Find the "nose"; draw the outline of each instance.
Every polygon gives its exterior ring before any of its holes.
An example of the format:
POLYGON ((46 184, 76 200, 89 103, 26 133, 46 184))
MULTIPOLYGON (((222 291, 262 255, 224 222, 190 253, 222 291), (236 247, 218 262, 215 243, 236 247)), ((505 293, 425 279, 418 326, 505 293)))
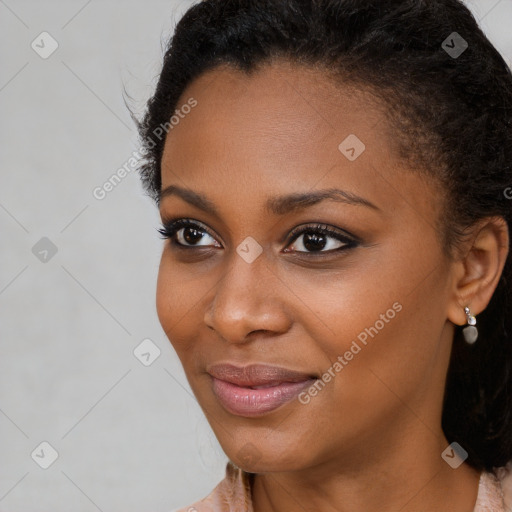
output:
POLYGON ((228 265, 227 270, 216 285, 213 298, 204 315, 204 321, 206 325, 215 331, 224 339, 231 343, 243 343, 253 339, 255 333, 263 334, 270 336, 286 332, 290 325, 290 316, 286 308, 286 298, 292 295, 273 270, 264 257, 265 251, 251 263, 247 262, 235 252, 228 265))

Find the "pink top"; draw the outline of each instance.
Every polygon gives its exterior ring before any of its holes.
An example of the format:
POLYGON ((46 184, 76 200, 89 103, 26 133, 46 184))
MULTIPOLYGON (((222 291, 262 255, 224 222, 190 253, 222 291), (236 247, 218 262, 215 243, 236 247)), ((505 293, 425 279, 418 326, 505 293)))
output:
MULTIPOLYGON (((207 497, 187 507, 179 509, 175 512, 253 512, 251 501, 251 486, 252 474, 245 472, 228 461, 225 477, 207 497)), ((496 473, 482 472, 480 478, 477 500, 473 512, 512 512, 512 462, 505 467, 497 469, 496 473)))

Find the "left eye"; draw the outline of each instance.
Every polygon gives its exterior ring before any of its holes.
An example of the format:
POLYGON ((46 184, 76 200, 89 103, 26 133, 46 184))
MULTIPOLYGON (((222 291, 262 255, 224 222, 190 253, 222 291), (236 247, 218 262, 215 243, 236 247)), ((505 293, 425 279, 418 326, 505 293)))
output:
MULTIPOLYGON (((290 240, 294 242, 292 245, 288 244, 284 252, 298 252, 305 253, 332 252, 352 248, 359 244, 356 240, 340 231, 325 225, 314 225, 300 228, 295 230, 291 233, 290 240), (295 242, 300 239, 303 240, 299 243, 295 242)), ((209 230, 197 223, 186 219, 179 219, 179 220, 163 224, 165 225, 157 231, 166 239, 171 239, 173 245, 179 248, 207 247, 213 244, 207 242, 208 237, 212 239, 216 247, 221 247, 213 235, 209 230)))
MULTIPOLYGON (((296 246, 294 250, 297 252, 313 253, 324 252, 331 252, 338 251, 355 247, 358 243, 355 239, 348 236, 339 231, 324 225, 317 225, 303 228, 292 232, 292 240, 296 241, 302 238, 300 243, 295 242, 291 247, 296 246)), ((291 252, 288 248, 283 252, 291 252)))

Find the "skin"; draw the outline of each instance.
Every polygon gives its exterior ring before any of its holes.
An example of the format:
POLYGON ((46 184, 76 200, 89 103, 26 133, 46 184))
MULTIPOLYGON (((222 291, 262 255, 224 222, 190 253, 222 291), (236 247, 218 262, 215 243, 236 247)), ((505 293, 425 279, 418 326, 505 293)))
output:
MULTIPOLYGON (((479 473, 465 463, 454 471, 440 456, 449 443, 441 430, 442 400, 455 324, 465 325, 464 305, 476 315, 486 308, 498 283, 508 252, 508 229, 502 218, 486 219, 474 227, 458 258, 450 260, 443 251, 435 222, 441 214, 443 190, 398 158, 392 132, 384 117, 383 107, 366 92, 332 84, 324 74, 283 62, 273 62, 249 76, 223 65, 196 78, 183 94, 180 105, 193 96, 199 104, 167 134, 162 162, 162 191, 173 184, 205 195, 218 209, 218 217, 204 211, 173 194, 162 197, 159 210, 163 221, 172 217, 189 218, 210 229, 192 250, 174 248, 168 239, 162 254, 157 287, 157 311, 161 324, 180 359, 192 389, 224 451, 237 466, 256 474, 252 491, 255 512, 292 510, 352 512, 473 511, 477 494, 479 473), (403 307, 307 405, 296 400, 255 419, 229 414, 215 398, 206 366, 217 362, 266 363, 321 376, 348 349, 360 333, 377 322, 397 302, 403 307), (263 208, 269 197, 338 187, 371 201, 377 208, 327 200, 279 216, 263 208), (288 238, 293 227, 322 223, 360 238, 361 243, 353 249, 325 252, 344 245, 329 235, 322 256, 304 246, 304 236, 288 238), (350 134, 356 134, 367 148, 355 161, 349 161, 337 147, 350 134), (235 250, 250 235, 264 251, 249 264, 235 250)), ((179 231, 184 245, 186 228, 179 231)))

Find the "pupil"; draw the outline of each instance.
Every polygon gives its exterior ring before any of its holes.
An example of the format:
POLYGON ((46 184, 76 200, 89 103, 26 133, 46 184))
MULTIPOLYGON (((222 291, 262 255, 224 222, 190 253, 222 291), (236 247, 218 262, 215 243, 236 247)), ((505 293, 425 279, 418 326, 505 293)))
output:
POLYGON ((314 251, 323 249, 325 246, 325 235, 319 235, 315 233, 304 233, 304 239, 303 243, 306 249, 314 251))
POLYGON ((184 238, 188 244, 193 244, 201 239, 203 235, 202 232, 199 231, 194 228, 189 227, 184 230, 184 238), (195 233, 191 236, 189 236, 190 233, 195 233))

